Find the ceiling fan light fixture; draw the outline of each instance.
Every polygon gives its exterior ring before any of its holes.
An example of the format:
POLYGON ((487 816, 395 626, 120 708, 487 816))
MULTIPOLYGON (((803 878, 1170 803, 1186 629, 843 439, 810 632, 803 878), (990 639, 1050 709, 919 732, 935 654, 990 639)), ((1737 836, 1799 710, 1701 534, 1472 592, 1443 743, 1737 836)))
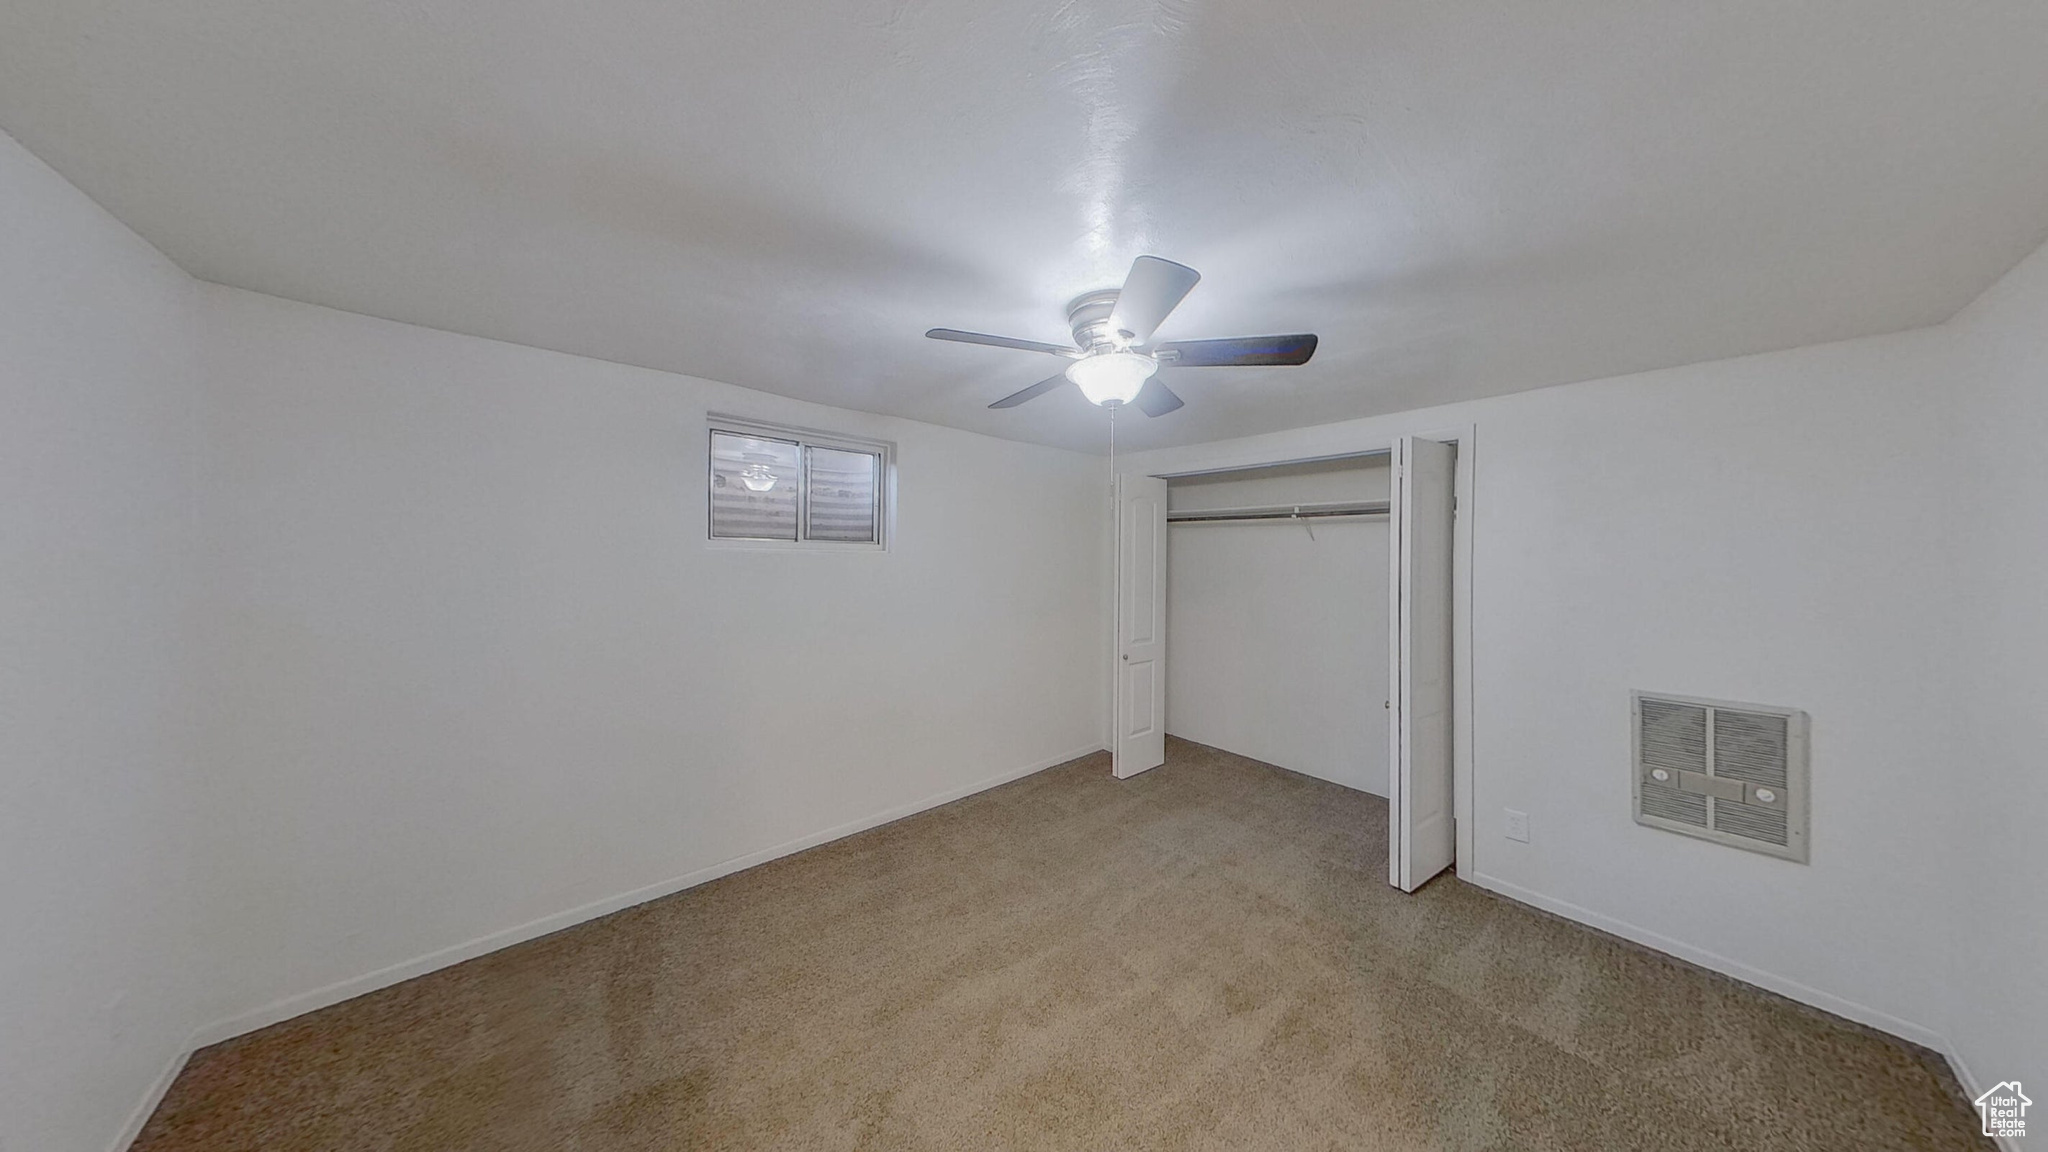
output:
POLYGON ((1065 370, 1066 377, 1079 388, 1087 399, 1094 404, 1105 406, 1126 404, 1135 398, 1145 383, 1157 369, 1157 362, 1150 356, 1125 350, 1098 352, 1076 361, 1065 370))

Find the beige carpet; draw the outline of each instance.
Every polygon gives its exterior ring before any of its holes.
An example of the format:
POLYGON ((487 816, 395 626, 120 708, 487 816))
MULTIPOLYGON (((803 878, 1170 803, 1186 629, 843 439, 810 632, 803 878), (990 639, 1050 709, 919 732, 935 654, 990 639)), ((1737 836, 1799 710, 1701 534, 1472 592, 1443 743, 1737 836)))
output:
POLYGON ((1386 886, 1383 801, 1200 746, 1174 741, 1166 767, 1117 783, 1099 756, 214 1047, 196 1055, 135 1147, 152 1152, 752 1149, 1920 1149, 1981 1148, 1972 1113, 1934 1056, 1442 878, 1411 898, 1386 886))

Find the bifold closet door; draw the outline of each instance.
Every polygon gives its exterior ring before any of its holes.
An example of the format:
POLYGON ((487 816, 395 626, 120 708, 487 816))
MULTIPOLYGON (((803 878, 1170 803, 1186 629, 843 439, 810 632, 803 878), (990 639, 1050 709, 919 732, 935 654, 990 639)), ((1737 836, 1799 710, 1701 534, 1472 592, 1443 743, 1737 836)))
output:
POLYGON ((1390 505, 1391 708, 1390 739, 1390 883, 1409 893, 1452 864, 1456 850, 1453 805, 1453 702, 1451 598, 1454 506, 1455 450, 1448 444, 1405 436, 1395 444, 1390 505))
POLYGON ((1117 480, 1116 643, 1113 774, 1123 779, 1164 763, 1166 518, 1167 490, 1165 479, 1123 476, 1117 480))

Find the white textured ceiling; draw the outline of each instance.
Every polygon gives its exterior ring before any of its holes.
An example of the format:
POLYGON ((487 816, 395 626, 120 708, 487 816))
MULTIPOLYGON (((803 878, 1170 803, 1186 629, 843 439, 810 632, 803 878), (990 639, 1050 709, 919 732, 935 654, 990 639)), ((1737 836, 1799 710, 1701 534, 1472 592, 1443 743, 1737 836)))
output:
POLYGON ((1066 342, 1062 303, 1082 290, 1115 285, 1134 254, 1159 253, 1206 275, 1162 339, 1315 330, 1322 348, 1309 367, 1173 372, 1188 407, 1158 420, 1120 420, 1120 440, 1136 447, 1193 442, 1931 323, 1953 312, 2048 235, 2048 4, 2035 0, 1500 1, 1218 0, 831 0, 508 0, 10 0, 0 11, 0 124, 199 277, 306 301, 1034 441, 1101 450, 1103 416, 1067 388, 1010 412, 983 406, 1058 369, 1052 358, 923 340, 934 324, 1066 342))

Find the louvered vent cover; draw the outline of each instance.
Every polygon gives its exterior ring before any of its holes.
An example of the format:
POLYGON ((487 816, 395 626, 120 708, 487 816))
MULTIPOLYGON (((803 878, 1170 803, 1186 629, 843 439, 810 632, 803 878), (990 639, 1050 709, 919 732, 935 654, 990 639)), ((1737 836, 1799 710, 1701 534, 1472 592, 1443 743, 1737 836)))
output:
POLYGON ((1808 799, 1807 715, 1794 709, 1639 692, 1633 694, 1635 820, 1639 823, 1801 862, 1807 861, 1808 799))

